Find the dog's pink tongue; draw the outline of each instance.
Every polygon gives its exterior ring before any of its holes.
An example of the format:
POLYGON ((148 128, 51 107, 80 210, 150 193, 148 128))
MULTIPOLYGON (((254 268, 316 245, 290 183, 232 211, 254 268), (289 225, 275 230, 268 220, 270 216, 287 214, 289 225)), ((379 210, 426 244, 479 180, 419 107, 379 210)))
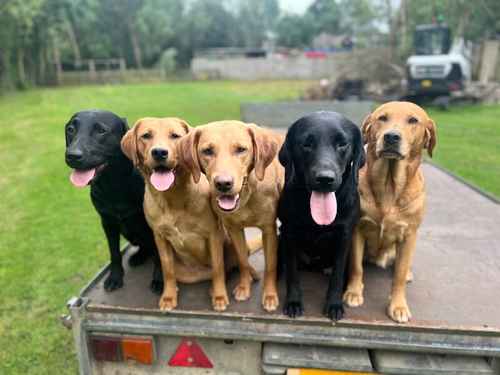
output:
POLYGON ((151 175, 150 180, 151 184, 158 190, 161 191, 165 191, 169 189, 173 183, 175 179, 175 174, 171 171, 156 171, 151 175))
POLYGON ((319 225, 327 225, 331 224, 334 220, 336 216, 337 212, 337 204, 336 197, 334 192, 322 193, 313 191, 311 195, 310 201, 310 205, 311 215, 314 221, 319 225))
POLYGON ((217 201, 220 207, 225 210, 232 210, 236 207, 238 196, 236 195, 231 196, 229 195, 225 195, 217 198, 217 201))
POLYGON ((73 171, 70 176, 70 180, 73 184, 74 186, 79 187, 84 187, 88 185, 95 175, 96 171, 94 167, 93 169, 85 170, 76 170, 78 169, 73 170, 73 171))

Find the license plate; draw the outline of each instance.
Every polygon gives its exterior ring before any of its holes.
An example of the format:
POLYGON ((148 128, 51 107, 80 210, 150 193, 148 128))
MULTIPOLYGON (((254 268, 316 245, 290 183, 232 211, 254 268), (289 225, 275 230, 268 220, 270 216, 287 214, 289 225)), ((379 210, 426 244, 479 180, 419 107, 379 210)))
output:
POLYGON ((326 370, 310 369, 288 369, 287 371, 287 375, 376 375, 376 373, 359 372, 345 371, 326 370))
POLYGON ((432 86, 432 81, 430 80, 425 80, 421 81, 421 86, 425 88, 428 88, 432 86))

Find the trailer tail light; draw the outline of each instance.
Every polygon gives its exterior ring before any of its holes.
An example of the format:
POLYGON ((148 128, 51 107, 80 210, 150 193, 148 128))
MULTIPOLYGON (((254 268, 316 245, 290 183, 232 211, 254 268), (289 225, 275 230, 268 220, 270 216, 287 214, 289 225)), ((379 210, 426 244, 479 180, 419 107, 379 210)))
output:
POLYGON ((460 83, 456 82, 450 82, 448 85, 449 90, 452 91, 458 91, 462 88, 461 87, 460 83))
POLYGON ((154 337, 146 336, 119 336, 93 335, 89 338, 89 348, 93 355, 93 358, 97 361, 109 361, 114 362, 132 360, 138 363, 148 365, 153 364, 155 356, 154 337))
POLYGON ((152 338, 141 338, 125 337, 122 341, 122 351, 124 360, 133 360, 139 363, 149 365, 153 364, 154 356, 154 347, 152 338))
POLYGON ((110 361, 114 362, 121 361, 122 358, 121 353, 121 342, 120 338, 116 337, 104 336, 92 336, 90 339, 90 344, 94 359, 98 361, 110 361))
POLYGON ((187 339, 183 339, 177 348, 176 352, 172 356, 168 362, 169 366, 176 367, 186 367, 209 368, 213 368, 213 365, 209 358, 207 357, 202 348, 198 345, 194 339, 189 338, 187 339))

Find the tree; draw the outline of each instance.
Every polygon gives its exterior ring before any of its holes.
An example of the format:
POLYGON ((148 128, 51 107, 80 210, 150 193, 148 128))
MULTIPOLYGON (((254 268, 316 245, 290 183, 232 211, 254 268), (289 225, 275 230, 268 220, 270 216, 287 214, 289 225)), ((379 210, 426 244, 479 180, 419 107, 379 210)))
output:
POLYGON ((289 47, 303 47, 309 45, 313 37, 323 32, 338 35, 346 34, 369 38, 378 31, 375 22, 378 16, 378 12, 371 0, 315 0, 307 10, 304 16, 290 15, 286 15, 280 19, 277 28, 278 40, 281 45, 289 47))
POLYGON ((119 55, 123 55, 130 49, 132 53, 135 65, 137 68, 141 69, 143 65, 142 61, 143 55, 142 48, 139 37, 137 25, 138 13, 144 4, 144 0, 122 0, 118 1, 114 0, 101 0, 102 6, 104 12, 109 18, 107 26, 111 31, 112 39, 117 45, 121 45, 122 53, 119 55), (124 34, 128 39, 123 39, 124 34))
POLYGON ((224 2, 216 0, 198 0, 192 3, 185 15, 184 21, 177 31, 175 44, 179 52, 179 57, 181 64, 187 64, 193 56, 195 50, 209 48, 239 46, 241 45, 241 34, 236 17, 225 6, 224 2))
POLYGON ((314 32, 314 26, 310 23, 306 17, 295 15, 284 15, 279 21, 276 27, 277 38, 278 45, 290 48, 301 48, 310 45, 311 40, 314 32))
POLYGON ((279 5, 277 0, 241 0, 240 7, 238 13, 238 25, 241 30, 243 44, 248 47, 261 47, 263 42, 269 34, 273 32, 278 21, 279 15, 279 5))
POLYGON ((322 32, 326 32, 332 34, 341 34, 341 25, 342 11, 337 1, 333 0, 315 0, 306 11, 305 17, 307 17, 309 22, 314 26, 314 34, 316 35, 322 32))
POLYGON ((1 39, 4 52, 2 53, 3 59, 4 71, 9 74, 13 71, 11 63, 12 51, 15 55, 15 68, 16 74, 15 85, 23 89, 28 85, 26 66, 27 59, 31 64, 31 55, 25 53, 33 40, 33 32, 35 23, 35 19, 39 14, 44 4, 44 0, 8 0, 3 6, 0 21, 6 30, 2 35, 1 39))
POLYGON ((183 14, 184 9, 182 0, 148 0, 140 10, 137 15, 137 20, 136 24, 140 42, 143 47, 142 48, 144 59, 147 65, 151 66, 157 62, 163 54, 163 52, 175 45, 175 38, 177 31, 178 25, 184 22, 183 14))

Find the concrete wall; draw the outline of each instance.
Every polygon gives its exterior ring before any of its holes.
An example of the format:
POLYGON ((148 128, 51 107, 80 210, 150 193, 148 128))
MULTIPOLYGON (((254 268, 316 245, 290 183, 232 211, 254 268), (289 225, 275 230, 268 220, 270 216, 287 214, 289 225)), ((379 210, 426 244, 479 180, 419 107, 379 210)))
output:
POLYGON ((245 80, 270 79, 308 79, 335 78, 340 74, 352 69, 352 65, 357 63, 366 56, 375 53, 379 55, 385 53, 384 49, 368 49, 358 51, 333 53, 324 58, 308 58, 302 54, 298 56, 293 56, 271 55, 265 58, 256 58, 234 57, 216 59, 204 57, 197 57, 192 60, 191 69, 194 76, 202 78, 223 78, 245 80))

